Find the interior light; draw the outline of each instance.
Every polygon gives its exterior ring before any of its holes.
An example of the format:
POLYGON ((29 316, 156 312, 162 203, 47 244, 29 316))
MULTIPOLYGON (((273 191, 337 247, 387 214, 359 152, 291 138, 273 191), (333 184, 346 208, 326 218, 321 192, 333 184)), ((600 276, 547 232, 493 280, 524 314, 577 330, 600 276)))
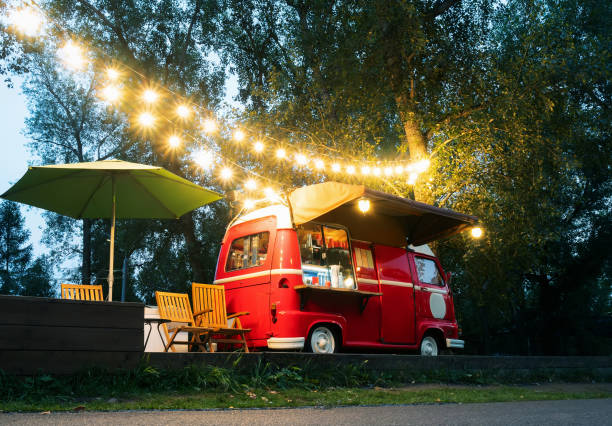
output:
POLYGON ((369 199, 367 199, 363 198, 365 199, 360 199, 358 202, 358 206, 359 210, 363 213, 365 213, 370 210, 371 204, 369 199))

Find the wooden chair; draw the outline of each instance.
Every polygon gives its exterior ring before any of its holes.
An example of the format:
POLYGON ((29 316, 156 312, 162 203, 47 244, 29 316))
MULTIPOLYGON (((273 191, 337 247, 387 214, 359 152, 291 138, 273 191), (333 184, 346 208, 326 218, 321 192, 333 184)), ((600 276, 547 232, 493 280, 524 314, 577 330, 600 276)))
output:
MULTIPOLYGON (((246 312, 240 312, 227 315, 225 295, 225 290, 223 286, 196 283, 192 283, 192 298, 195 310, 203 312, 203 315, 198 319, 199 325, 213 328, 215 330, 211 334, 210 343, 221 343, 241 344, 245 352, 249 352, 248 346, 244 335, 252 329, 243 329, 239 317, 250 313, 246 312), (232 325, 227 322, 233 319, 232 325), (239 338, 230 338, 233 336, 239 336, 239 338)), ((210 344, 211 351, 214 349, 210 344)))
POLYGON ((176 323, 185 323, 185 325, 171 326, 175 328, 169 328, 166 324, 162 324, 166 336, 165 353, 170 348, 174 353, 175 351, 174 344, 185 344, 188 346, 198 346, 202 352, 206 352, 206 345, 209 341, 210 333, 214 328, 197 326, 194 318, 204 314, 206 311, 193 314, 187 293, 186 294, 163 292, 156 292, 155 294, 160 318, 176 323), (192 340, 180 341, 175 340, 179 332, 185 332, 192 333, 192 340))
POLYGON ((102 285, 91 285, 69 284, 61 283, 61 298, 64 299, 78 300, 97 301, 103 301, 102 285))

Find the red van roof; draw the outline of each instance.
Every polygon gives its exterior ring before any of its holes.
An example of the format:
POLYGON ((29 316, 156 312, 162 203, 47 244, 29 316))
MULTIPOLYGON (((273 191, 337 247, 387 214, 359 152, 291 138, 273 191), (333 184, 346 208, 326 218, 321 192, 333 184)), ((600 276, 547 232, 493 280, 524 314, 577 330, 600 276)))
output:
POLYGON ((335 182, 327 182, 296 189, 288 195, 294 224, 298 225, 313 220, 344 225, 350 230, 352 238, 383 244, 403 247, 407 244, 420 245, 458 233, 479 221, 477 217, 434 206, 370 189, 362 185, 352 185, 335 182), (358 199, 367 198, 371 203, 371 208, 366 214, 357 209, 358 199))

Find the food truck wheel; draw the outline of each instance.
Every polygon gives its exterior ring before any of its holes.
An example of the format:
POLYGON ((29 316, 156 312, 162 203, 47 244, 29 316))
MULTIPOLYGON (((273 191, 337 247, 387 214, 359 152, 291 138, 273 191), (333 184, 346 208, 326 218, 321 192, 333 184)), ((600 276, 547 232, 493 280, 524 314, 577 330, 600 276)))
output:
POLYGON ((425 336, 422 341, 420 347, 420 354, 423 356, 438 356, 439 352, 438 343, 436 339, 432 336, 425 336))
POLYGON ((308 340, 308 350, 314 353, 336 353, 336 338, 334 333, 326 326, 318 326, 312 331, 308 340))

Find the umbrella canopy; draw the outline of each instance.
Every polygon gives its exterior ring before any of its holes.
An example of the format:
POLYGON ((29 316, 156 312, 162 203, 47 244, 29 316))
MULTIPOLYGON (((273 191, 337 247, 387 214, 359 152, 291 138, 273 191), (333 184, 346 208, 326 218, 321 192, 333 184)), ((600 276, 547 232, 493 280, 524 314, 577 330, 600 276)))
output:
POLYGON ((89 218, 111 218, 111 237, 109 277, 109 301, 112 297, 114 240, 115 218, 168 218, 177 219, 184 214, 199 207, 220 199, 221 195, 197 185, 162 168, 117 160, 103 161, 31 167, 19 181, 0 197, 41 208, 78 219, 89 218))

